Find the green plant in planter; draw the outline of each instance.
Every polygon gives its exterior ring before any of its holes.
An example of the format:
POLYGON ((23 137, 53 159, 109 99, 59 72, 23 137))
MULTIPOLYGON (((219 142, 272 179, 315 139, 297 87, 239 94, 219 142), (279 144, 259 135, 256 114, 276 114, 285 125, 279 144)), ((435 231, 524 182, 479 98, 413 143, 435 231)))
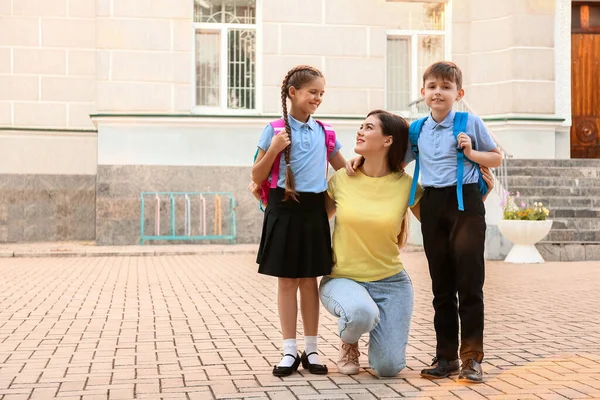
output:
POLYGON ((503 219, 510 220, 522 220, 541 221, 546 220, 549 214, 549 210, 540 202, 534 202, 533 207, 529 207, 525 202, 520 199, 520 193, 518 192, 514 195, 512 195, 507 191, 501 203, 503 210, 503 219))

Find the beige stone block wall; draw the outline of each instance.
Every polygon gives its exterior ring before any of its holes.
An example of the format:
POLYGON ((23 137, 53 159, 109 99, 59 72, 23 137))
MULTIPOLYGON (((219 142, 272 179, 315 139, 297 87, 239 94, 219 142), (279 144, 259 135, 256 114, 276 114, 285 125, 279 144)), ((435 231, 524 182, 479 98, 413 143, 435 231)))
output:
POLYGON ((65 103, 37 102, 19 102, 14 104, 14 121, 16 126, 37 127, 48 127, 55 128, 67 126, 67 106, 65 103))
POLYGON ((510 0, 499 2, 492 0, 455 0, 453 12, 453 59, 463 70, 467 101, 479 114, 486 115, 515 113, 554 114, 555 85, 554 14, 554 1, 520 0, 510 0))
POLYGON ((9 103, 10 119, 3 118, 2 126, 22 128, 83 129, 94 129, 88 114, 94 112, 96 59, 95 0, 24 0, 0 2, 0 100, 9 103), (76 128, 70 125, 71 120, 76 122, 76 128), (78 111, 86 114, 75 115, 78 111))
POLYGON ((391 2, 384 0, 325 0, 325 23, 337 25, 362 25, 375 27, 380 26, 386 27, 390 29, 422 29, 420 23, 423 19, 424 12, 422 3, 408 2, 391 2))
POLYGON ((96 106, 100 113, 105 112, 117 111, 138 112, 163 112, 171 109, 171 105, 172 101, 171 96, 172 85, 168 83, 119 82, 106 81, 108 82, 97 82, 97 91, 96 106))
POLYGON ((10 102, 0 102, 0 125, 10 125, 12 120, 12 116, 11 118, 12 112, 11 107, 12 107, 10 102))
POLYGON ((63 19, 42 19, 42 45, 45 46, 66 48, 89 49, 95 48, 95 26, 93 19, 72 19, 67 18, 63 19))
POLYGON ((67 108, 68 122, 70 128, 77 129, 91 129, 95 127, 91 121, 90 115, 95 113, 96 108, 94 103, 70 103, 67 108))
POLYGON ((67 68, 67 51, 62 49, 50 49, 32 47, 28 48, 13 48, 13 72, 16 74, 28 74, 51 75, 62 75, 66 74, 67 68))
POLYGON ((75 102, 84 103, 92 103, 95 98, 95 81, 93 77, 43 77, 41 81, 41 90, 42 88, 41 101, 75 102))
POLYGON ((281 113, 280 89, 281 81, 289 69, 298 64, 309 64, 321 69, 325 75, 327 84, 325 97, 318 114, 363 115, 374 108, 385 108, 385 102, 387 30, 396 29, 422 29, 417 22, 422 20, 423 4, 402 2, 388 2, 384 0, 312 0, 308 1, 292 0, 288 1, 264 0, 263 21, 263 110, 267 113, 281 113))
POLYGON ((96 18, 96 5, 94 1, 83 1, 77 0, 79 1, 68 1, 68 14, 70 17, 83 18, 96 18))
POLYGON ((7 15, 11 14, 11 10, 12 4, 11 5, 12 0, 0 0, 0 15, 7 15))
POLYGON ((73 133, 57 134, 53 132, 44 132, 0 131, 0 174, 85 175, 92 175, 96 174, 97 156, 97 140, 95 132, 83 133, 73 133))
POLYGON ((68 73, 72 75, 86 76, 95 77, 96 57, 95 50, 69 50, 68 55, 68 73))
POLYGON ((39 46, 39 18, 5 15, 0 17, 0 46, 39 46))
POLYGON ((130 1, 96 0, 96 27, 97 50, 95 59, 97 87, 96 104, 99 113, 109 112, 180 113, 190 112, 193 107, 193 76, 194 54, 193 3, 188 0, 148 0, 130 1))
POLYGON ((39 99, 39 78, 35 76, 0 75, 0 101, 4 100, 13 102, 18 101, 34 101, 39 99))
POLYGON ((192 61, 192 54, 184 52, 113 52, 112 57, 112 79, 120 81, 173 82, 184 83, 190 81, 192 61))
POLYGON ((66 15, 66 2, 62 0, 17 0, 12 3, 13 15, 24 15, 40 17, 62 17, 66 15))
POLYGON ((94 127, 89 115, 95 112, 96 87, 95 83, 96 63, 95 0, 0 0, 0 127, 4 128, 0 133, 0 174, 94 174, 96 169, 96 157, 97 147, 94 127))
POLYGON ((367 46, 368 34, 367 27, 324 26, 315 26, 308 29, 304 26, 298 25, 282 25, 281 30, 282 52, 299 55, 344 56, 367 56, 367 46))
POLYGON ((365 88, 376 89, 385 87, 386 79, 386 73, 385 64, 381 60, 376 58, 348 57, 342 58, 326 58, 325 69, 327 72, 327 83, 333 87, 348 88, 365 88))
POLYGON ((9 48, 0 48, 0 73, 10 73, 12 68, 12 56, 11 49, 9 48))

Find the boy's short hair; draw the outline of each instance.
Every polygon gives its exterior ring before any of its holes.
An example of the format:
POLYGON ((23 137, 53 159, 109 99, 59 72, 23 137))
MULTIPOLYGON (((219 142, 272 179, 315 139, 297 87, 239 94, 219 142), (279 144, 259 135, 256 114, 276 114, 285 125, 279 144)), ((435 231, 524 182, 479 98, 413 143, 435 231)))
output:
POLYGON ((447 61, 440 61, 430 65, 425 71, 423 75, 423 86, 425 86, 425 81, 430 78, 442 79, 450 81, 456 84, 459 91, 462 87, 462 72, 458 66, 455 63, 447 61))

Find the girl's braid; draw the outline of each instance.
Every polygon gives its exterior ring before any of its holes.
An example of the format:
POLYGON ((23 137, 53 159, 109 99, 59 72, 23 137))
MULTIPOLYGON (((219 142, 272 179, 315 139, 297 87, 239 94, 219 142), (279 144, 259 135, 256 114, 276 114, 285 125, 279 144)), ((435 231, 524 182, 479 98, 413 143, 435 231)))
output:
POLYGON ((290 164, 291 140, 292 132, 289 124, 287 106, 287 99, 289 91, 289 82, 291 77, 297 72, 305 70, 314 71, 321 75, 319 71, 310 66, 302 65, 294 68, 288 72, 283 80, 281 88, 281 98, 282 102, 283 118, 285 125, 285 130, 288 134, 290 139, 290 145, 284 149, 284 159, 286 164, 285 195, 285 200, 292 199, 298 201, 297 197, 297 193, 295 189, 295 182, 292 170, 290 164))

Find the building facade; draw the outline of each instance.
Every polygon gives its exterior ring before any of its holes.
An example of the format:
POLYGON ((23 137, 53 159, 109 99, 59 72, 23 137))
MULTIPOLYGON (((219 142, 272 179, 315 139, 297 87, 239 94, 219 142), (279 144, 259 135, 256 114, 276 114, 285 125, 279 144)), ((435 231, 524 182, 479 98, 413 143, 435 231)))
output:
POLYGON ((590 103, 571 96, 572 62, 589 63, 585 70, 600 80, 589 56, 570 54, 574 26, 591 35, 580 42, 592 47, 597 8, 592 2, 586 14, 569 0, 451 0, 445 1, 317 0, 0 0, 0 242, 71 240, 96 240, 98 244, 136 244, 140 237, 140 193, 145 192, 232 192, 237 202, 237 243, 258 242, 262 216, 253 197, 247 192, 252 158, 261 129, 281 112, 280 84, 287 70, 298 64, 310 64, 324 71, 327 82, 326 95, 317 117, 335 125, 346 157, 351 158, 356 127, 369 110, 382 108, 410 116, 413 102, 419 99, 422 72, 433 60, 451 59, 463 69, 467 103, 486 121, 503 147, 515 158, 600 157, 592 148, 600 141, 592 110, 573 115, 573 104, 590 103), (580 135, 571 132, 571 121, 585 116, 580 135), (575 22, 574 14, 584 17, 575 22))

